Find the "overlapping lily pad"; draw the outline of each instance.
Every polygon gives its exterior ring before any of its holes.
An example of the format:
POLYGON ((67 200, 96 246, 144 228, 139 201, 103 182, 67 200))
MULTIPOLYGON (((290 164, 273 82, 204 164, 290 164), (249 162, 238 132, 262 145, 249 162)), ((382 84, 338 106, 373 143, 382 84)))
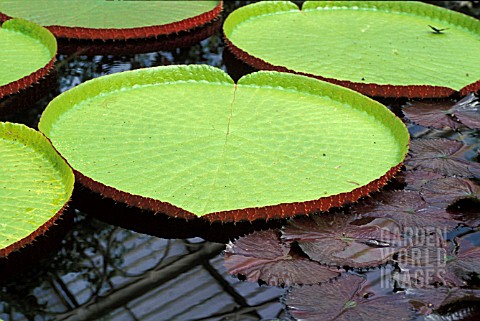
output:
POLYGON ((480 270, 480 246, 468 246, 466 241, 462 239, 457 239, 454 241, 458 242, 458 248, 454 254, 447 257, 446 268, 447 271, 446 276, 451 282, 459 286, 464 286, 471 278, 475 276, 478 278, 480 270))
POLYGON ((335 281, 327 284, 298 287, 293 288, 287 296, 286 301, 289 313, 299 320, 310 320, 314 321, 325 320, 351 321, 358 320, 409 320, 413 317, 413 312, 407 299, 403 293, 399 293, 381 296, 377 296, 368 286, 366 279, 359 276, 347 274, 335 281))
POLYGON ((257 281, 262 280, 268 284, 273 285, 314 284, 327 281, 340 275, 340 270, 331 267, 323 266, 300 255, 293 250, 290 245, 280 242, 278 231, 272 230, 259 231, 241 238, 234 243, 229 244, 225 252, 225 259, 224 264, 230 274, 237 274, 244 275, 248 281, 257 281))
POLYGON ((444 177, 440 174, 434 172, 422 170, 412 170, 410 171, 404 171, 399 174, 396 179, 406 184, 405 189, 406 190, 414 191, 418 191, 423 185, 432 180, 444 177))
POLYGON ((98 78, 80 85, 55 98, 43 113, 39 126, 60 153, 74 169, 81 182, 101 194, 131 205, 189 219, 203 217, 211 221, 233 221, 276 218, 327 209, 355 200, 384 185, 397 171, 407 151, 409 138, 404 124, 382 105, 347 89, 304 76, 274 72, 260 72, 245 76, 237 84, 221 70, 207 65, 162 67, 126 72, 98 78))
POLYGON ((453 113, 456 118, 463 124, 468 127, 478 129, 480 128, 480 101, 478 96, 471 94, 458 102, 454 105, 453 109, 453 113))
POLYGON ((421 235, 417 231, 417 235, 412 238, 412 247, 399 253, 397 261, 400 272, 395 272, 393 276, 400 286, 404 288, 413 288, 420 287, 425 288, 437 286, 440 284, 451 287, 461 286, 462 287, 467 286, 469 281, 478 277, 480 265, 480 247, 470 244, 465 240, 461 238, 455 238, 453 242, 445 242, 446 232, 436 231, 429 229, 435 232, 421 235), (451 246, 455 243, 455 247, 451 246))
POLYGON ((445 210, 445 208, 439 208, 431 205, 423 200, 419 193, 401 190, 399 191, 385 192, 369 202, 355 208, 356 212, 368 217, 383 218, 389 218, 399 223, 402 228, 407 228, 416 227, 423 228, 427 227, 442 228, 453 228, 460 222, 455 220, 454 216, 445 210))
POLYGON ((1 205, 0 218, 0 257, 6 256, 13 251, 31 242, 35 237, 44 233, 55 221, 60 215, 72 193, 74 180, 73 172, 59 155, 55 151, 43 135, 23 125, 1 122, 0 127, 0 162, 2 166, 0 172, 0 201, 1 205))
POLYGON ((467 320, 475 318, 475 309, 469 311, 468 306, 465 312, 461 307, 460 310, 454 308, 455 305, 462 307, 462 302, 469 302, 471 303, 480 301, 480 291, 471 289, 459 288, 453 288, 439 287, 441 288, 427 289, 416 289, 408 291, 408 297, 411 304, 423 315, 429 315, 435 313, 428 319, 458 319, 467 320), (473 315, 472 315, 468 312, 473 312, 473 315))
POLYGON ((478 202, 480 202, 480 187, 472 181, 464 178, 454 177, 449 177, 445 178, 441 178, 429 181, 421 187, 420 191, 425 201, 436 206, 446 208, 458 201, 468 199, 478 202))
POLYGON ((20 19, 13 19, 2 24, 0 28, 0 98, 17 92, 37 82, 49 73, 53 66, 57 49, 56 41, 53 35, 46 29, 33 23, 20 19))
POLYGON ((447 258, 446 231, 432 226, 432 227, 415 228, 410 230, 410 247, 400 252, 396 258, 398 266, 400 270, 393 273, 393 277, 399 287, 404 288, 427 288, 436 285, 448 285, 450 284, 445 274, 445 269, 447 258))
POLYGON ((292 219, 284 228, 282 238, 288 242, 297 241, 300 247, 311 259, 325 264, 360 268, 377 266, 391 260, 394 254, 403 247, 404 240, 400 232, 400 228, 395 221, 384 219, 373 219, 364 224, 357 222, 347 215, 336 213, 332 215, 315 216, 311 218, 292 219))
POLYGON ((55 36, 79 39, 100 39, 104 40, 119 39, 133 39, 153 37, 185 31, 207 23, 218 17, 222 10, 222 1, 112 1, 94 0, 72 1, 42 0, 35 1, 25 0, 2 0, 0 4, 0 22, 13 18, 22 18, 32 21, 48 28, 55 36))
POLYGON ((480 21, 452 11, 418 2, 370 1, 306 1, 300 11, 295 3, 288 2, 263 1, 237 9, 225 20, 224 29, 228 45, 236 56, 257 68, 292 72, 311 76, 352 88, 368 95, 392 97, 432 97, 449 96, 457 91, 464 95, 480 89, 480 71, 474 62, 478 60, 480 49, 480 21))
POLYGON ((463 127, 476 128, 480 128, 480 101, 474 94, 470 94, 454 104, 448 101, 438 102, 416 102, 404 107, 403 112, 407 118, 420 125, 440 129, 447 127, 454 129, 457 129, 463 127))
POLYGON ((462 124, 457 121, 453 116, 452 106, 452 102, 444 102, 440 103, 434 102, 428 102, 418 101, 420 102, 415 102, 403 107, 402 112, 409 120, 417 124, 438 129, 442 129, 446 128, 457 129, 462 127, 462 124))
POLYGON ((406 162, 407 169, 421 169, 438 173, 447 176, 476 177, 480 177, 480 163, 467 160, 463 155, 467 148, 461 141, 446 139, 416 139, 411 142, 409 157, 406 162))

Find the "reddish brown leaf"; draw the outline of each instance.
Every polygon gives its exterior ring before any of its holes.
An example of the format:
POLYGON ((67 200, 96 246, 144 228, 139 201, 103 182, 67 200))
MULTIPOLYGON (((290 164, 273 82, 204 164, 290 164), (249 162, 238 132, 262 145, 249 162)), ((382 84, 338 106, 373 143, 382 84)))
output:
POLYGON ((407 106, 403 107, 402 111, 407 118, 413 122, 423 126, 440 129, 447 128, 457 129, 464 126, 474 129, 475 128, 480 128, 480 104, 478 98, 472 93, 456 103, 453 103, 449 101, 429 102, 414 102, 407 106))
POLYGON ((427 315, 431 314, 434 310, 438 309, 451 292, 459 289, 457 288, 452 289, 445 287, 441 287, 433 289, 421 289, 417 288, 413 289, 408 289, 406 292, 410 302, 416 311, 423 315, 427 315))
POLYGON ((445 208, 462 199, 472 199, 478 201, 480 200, 480 186, 476 185, 473 181, 463 178, 449 177, 447 178, 442 178, 433 180, 428 182, 421 187, 420 193, 426 202, 432 205, 445 208))
POLYGON ((451 271, 448 261, 452 259, 448 254, 446 240, 446 231, 440 231, 432 229, 416 230, 411 236, 412 246, 406 250, 400 251, 396 259, 396 262, 400 270, 393 273, 393 279, 396 280, 398 285, 403 288, 430 288, 437 285, 456 286, 462 286, 466 283, 451 271))
POLYGON ((366 280, 358 276, 348 274, 338 279, 326 284, 298 287, 293 288, 288 294, 286 299, 286 303, 289 313, 294 317, 300 320, 313 320, 317 321, 328 320, 346 321, 369 320, 410 320, 413 314, 407 299, 403 293, 399 293, 383 296, 377 296, 365 286, 366 280))
POLYGON ((458 102, 452 107, 453 115, 462 123, 468 127, 473 129, 480 128, 480 103, 479 98, 472 93, 464 98, 458 102))
POLYGON ((403 107, 402 111, 407 118, 413 122, 422 126, 431 127, 439 129, 442 129, 446 127, 454 129, 462 128, 462 124, 453 119, 452 113, 453 113, 452 109, 453 103, 450 101, 441 101, 439 102, 414 102, 407 106, 403 107))
POLYGON ((447 176, 477 177, 480 176, 480 163, 469 161, 461 157, 465 150, 465 146, 462 142, 448 139, 416 139, 411 141, 409 155, 406 160, 405 164, 408 169, 422 169, 432 171, 447 176))
POLYGON ((419 194, 415 192, 403 191, 393 191, 383 193, 373 200, 355 208, 355 212, 364 216, 380 218, 380 217, 389 218, 398 222, 403 229, 408 228, 422 228, 426 227, 433 228, 454 228, 459 222, 453 216, 444 209, 431 206, 425 202, 419 194))
POLYGON ((444 177, 442 175, 433 172, 420 170, 415 170, 411 171, 404 171, 399 175, 403 181, 406 185, 405 188, 406 190, 417 191, 426 183, 431 180, 444 177))
POLYGON ((239 239, 233 244, 228 244, 225 252, 224 263, 228 273, 245 275, 247 280, 254 282, 260 280, 274 286, 298 284, 312 284, 326 281, 339 275, 339 270, 321 265, 304 257, 301 257, 292 253, 289 245, 281 243, 276 230, 268 230, 266 231, 258 231, 239 239))
POLYGON ((350 217, 341 213, 333 213, 333 214, 293 219, 283 229, 282 238, 287 241, 297 241, 300 247, 311 259, 325 264, 355 267, 373 267, 387 262, 399 248, 403 240, 400 234, 400 228, 394 221, 387 219, 368 219, 364 224, 359 224, 350 217))
POLYGON ((454 213, 455 217, 461 221, 463 225, 471 227, 476 228, 480 226, 480 207, 478 202, 474 202, 469 200, 462 200, 455 203, 447 209, 454 213))
POLYGON ((457 239, 458 245, 459 243, 458 252, 454 255, 447 257, 447 262, 446 266, 449 274, 448 277, 451 279, 456 281, 459 286, 467 285, 465 281, 468 281, 473 273, 480 274, 480 247, 476 246, 468 247, 466 242, 461 239, 457 239))
MULTIPOLYGON (((473 290, 457 288, 453 288, 439 287, 440 288, 428 289, 409 289, 407 295, 412 306, 423 315, 428 315, 443 308, 443 307, 463 301, 480 301, 480 290, 473 290)), ((437 320, 460 320, 457 318, 440 318, 437 320)))

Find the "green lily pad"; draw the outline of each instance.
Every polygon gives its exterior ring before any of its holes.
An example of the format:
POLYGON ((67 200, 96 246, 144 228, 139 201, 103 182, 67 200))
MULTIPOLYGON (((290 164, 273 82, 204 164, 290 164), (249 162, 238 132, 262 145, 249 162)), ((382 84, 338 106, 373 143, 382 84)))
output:
POLYGON ((207 23, 218 17, 222 10, 222 1, 116 1, 94 0, 70 1, 46 0, 1 0, 0 5, 0 22, 15 17, 27 19, 46 27, 57 37, 84 39, 128 39, 154 37, 188 30, 207 23))
POLYGON ((49 73, 53 66, 57 49, 56 41, 53 35, 46 29, 33 23, 20 19, 12 19, 2 24, 0 28, 0 98, 12 94, 37 82, 43 77, 49 73))
POLYGON ((42 115, 39 127, 75 171, 80 182, 101 194, 132 205, 186 218, 204 217, 209 220, 233 221, 292 216, 296 214, 328 209, 355 200, 384 185, 397 171, 408 149, 409 137, 404 124, 384 106, 353 91, 308 77, 279 72, 259 72, 242 77, 237 84, 223 71, 210 66, 192 65, 151 68, 108 75, 84 83, 60 95, 51 101, 42 115))
POLYGON ((38 132, 23 125, 4 122, 0 122, 0 162, 2 166, 0 172, 0 202, 2 206, 0 213, 0 257, 6 256, 13 251, 31 242, 35 237, 44 233, 58 218, 65 207, 73 191, 74 177, 72 170, 56 152, 46 138, 38 132))
POLYGON ((300 11, 294 3, 281 1, 264 1, 239 8, 229 15, 224 24, 224 32, 229 46, 235 55, 256 68, 292 72, 315 77, 348 87, 369 95, 392 97, 431 97, 448 96, 458 91, 463 95, 480 89, 480 71, 477 62, 480 51, 480 20, 435 6, 411 1, 306 1, 300 11))

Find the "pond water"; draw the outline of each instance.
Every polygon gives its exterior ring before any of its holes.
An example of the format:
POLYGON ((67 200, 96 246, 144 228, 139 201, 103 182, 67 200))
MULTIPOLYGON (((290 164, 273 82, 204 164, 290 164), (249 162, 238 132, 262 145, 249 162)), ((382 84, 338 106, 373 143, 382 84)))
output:
MULTIPOLYGON (((216 224, 189 223, 143 212, 104 199, 77 185, 74 197, 62 220, 46 235, 30 246, 0 262, 0 320, 112 320, 255 320, 288 319, 282 299, 288 289, 243 281, 229 275, 223 265, 222 253, 228 240, 258 229, 276 228, 285 223, 278 221, 222 225, 216 224)), ((179 35, 184 37, 181 44, 167 38, 161 46, 156 41, 136 42, 110 45, 101 43, 61 42, 65 52, 57 57, 56 75, 43 81, 40 88, 30 89, 22 96, 0 102, 1 107, 26 108, 19 113, 2 116, 2 120, 21 123, 36 128, 41 112, 53 97, 87 80, 108 74, 140 68, 174 64, 207 64, 227 70, 235 79, 250 69, 223 50, 224 46, 219 22, 205 30, 179 35), (116 54, 93 54, 103 50, 113 50, 116 54), (137 50, 148 52, 128 54, 137 50), (189 44, 203 37, 200 42, 189 44)), ((470 242, 480 245, 480 234, 470 229, 457 229, 449 237, 466 233, 470 242)), ((411 134, 416 137, 442 136, 419 126, 411 126, 411 134)), ((233 1, 225 5, 224 16, 247 2, 233 1)), ((478 145, 478 132, 470 132, 468 140, 478 145)), ((375 274, 368 274, 369 279, 376 279, 375 274)), ((471 150, 472 156, 478 147, 471 150)))

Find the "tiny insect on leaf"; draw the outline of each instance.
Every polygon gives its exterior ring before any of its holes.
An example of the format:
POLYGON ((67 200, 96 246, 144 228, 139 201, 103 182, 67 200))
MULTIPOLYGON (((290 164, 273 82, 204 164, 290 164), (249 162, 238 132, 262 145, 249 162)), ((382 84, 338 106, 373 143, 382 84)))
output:
POLYGON ((432 33, 436 34, 440 34, 444 31, 449 29, 450 28, 445 28, 439 29, 433 26, 429 25, 428 25, 433 31, 432 33))

